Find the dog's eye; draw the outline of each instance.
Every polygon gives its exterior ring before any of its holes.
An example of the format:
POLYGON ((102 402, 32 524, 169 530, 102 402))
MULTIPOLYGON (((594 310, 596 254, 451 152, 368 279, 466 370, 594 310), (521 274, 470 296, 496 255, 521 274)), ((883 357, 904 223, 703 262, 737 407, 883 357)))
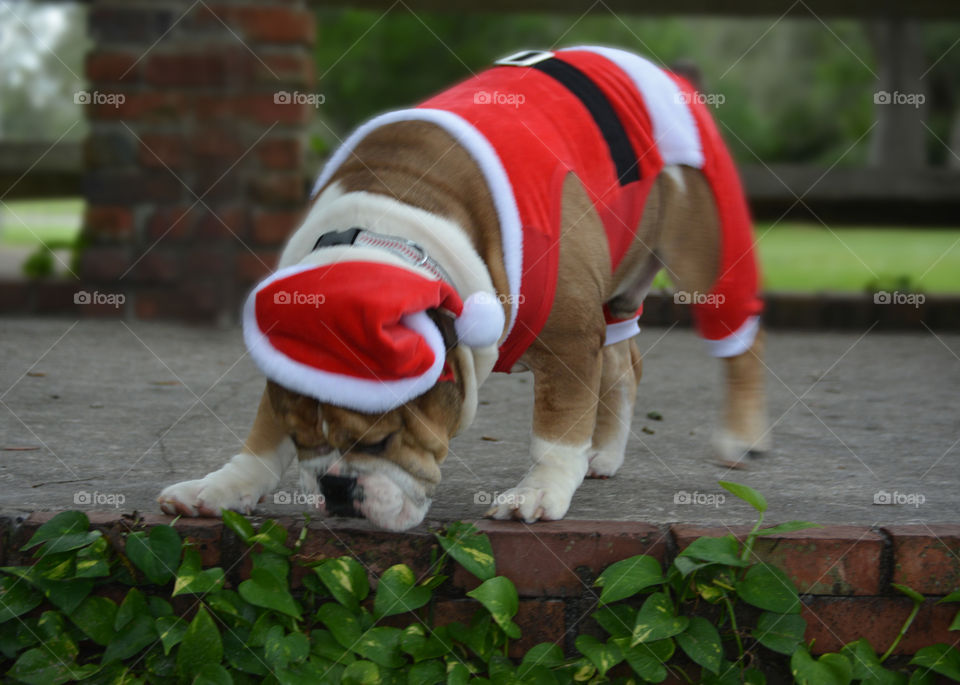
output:
POLYGON ((388 443, 393 434, 389 434, 377 443, 367 444, 356 443, 351 449, 350 451, 373 455, 378 455, 382 454, 386 451, 388 443))

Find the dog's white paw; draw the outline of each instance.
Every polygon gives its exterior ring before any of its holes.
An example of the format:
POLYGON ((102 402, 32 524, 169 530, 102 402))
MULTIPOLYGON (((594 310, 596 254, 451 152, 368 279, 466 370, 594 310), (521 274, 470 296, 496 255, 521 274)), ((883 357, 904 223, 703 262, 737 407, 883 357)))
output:
POLYGON ((167 487, 159 494, 158 501, 164 513, 173 515, 217 517, 226 509, 237 511, 248 514, 252 513, 262 496, 276 485, 282 472, 282 465, 253 455, 241 453, 235 456, 220 469, 209 474, 201 479, 181 482, 167 487))
POLYGON ((743 438, 726 429, 720 429, 715 434, 712 440, 713 451, 718 458, 723 461, 736 462, 741 460, 752 452, 768 452, 771 448, 771 441, 769 432, 752 441, 743 438))
POLYGON ((623 449, 601 449, 594 453, 589 459, 589 463, 587 477, 605 479, 614 476, 624 462, 624 453, 623 449))
POLYGON ((532 479, 524 479, 519 485, 498 495, 497 503, 486 512, 485 516, 500 520, 514 518, 530 523, 540 520, 558 520, 563 518, 569 508, 573 492, 561 491, 531 482, 532 479))

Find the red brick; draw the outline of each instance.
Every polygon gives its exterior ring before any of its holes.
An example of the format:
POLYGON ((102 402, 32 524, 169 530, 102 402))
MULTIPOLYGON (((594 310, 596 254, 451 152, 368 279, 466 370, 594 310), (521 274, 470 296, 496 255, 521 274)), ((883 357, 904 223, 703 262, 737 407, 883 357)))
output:
POLYGON ((177 281, 181 273, 179 252, 171 249, 162 249, 158 247, 154 247, 141 256, 131 270, 128 278, 139 283, 172 283, 177 281))
MULTIPOLYGON (((221 555, 221 544, 223 532, 222 520, 214 518, 180 518, 173 526, 184 540, 190 541, 200 555, 203 567, 219 566, 223 562, 221 555)), ((168 526, 174 517, 164 517, 168 526)))
MULTIPOLYGON (((909 598, 891 597, 850 598, 842 597, 814 597, 803 607, 802 614, 807 621, 806 641, 816 640, 812 648, 815 653, 836 652, 846 643, 865 637, 880 654, 891 645, 914 605, 909 598)), ((957 604, 937 605, 934 600, 928 600, 922 606, 912 626, 894 652, 896 654, 913 654, 920 648, 939 642, 953 643, 957 637, 947 630, 957 611, 957 604)))
POLYGON ((303 215, 301 211, 265 211, 256 213, 253 224, 253 239, 258 243, 266 245, 279 245, 284 243, 299 225, 303 215))
POLYGON ((201 244, 202 246, 192 247, 183 253, 184 273, 189 274, 202 274, 206 277, 215 278, 222 278, 227 276, 230 265, 229 253, 226 253, 222 246, 214 244, 201 244))
POLYGON ((243 113, 254 121, 264 125, 275 124, 304 124, 311 118, 314 108, 305 102, 284 102, 279 94, 283 92, 289 93, 289 89, 278 88, 274 93, 267 93, 247 96, 243 102, 243 113))
POLYGON ((251 56, 250 65, 255 78, 260 82, 273 85, 280 83, 302 87, 306 87, 313 83, 315 74, 314 62, 306 51, 294 54, 263 54, 259 60, 251 56))
POLYGON ((135 318, 147 320, 179 318, 184 318, 188 307, 181 294, 175 291, 169 290, 156 291, 148 290, 142 290, 135 293, 133 300, 135 318))
POLYGON ((224 58, 216 54, 192 54, 177 53, 173 54, 157 54, 147 57, 144 73, 145 82, 157 86, 214 86, 224 83, 226 74, 224 58))
POLYGON ((94 245, 86 248, 81 255, 80 266, 80 274, 83 279, 96 282, 115 281, 127 270, 132 261, 129 248, 123 247, 101 246, 94 245))
POLYGON ((208 125, 202 127, 193 137, 190 145, 191 153, 198 157, 224 158, 227 165, 242 157, 246 149, 236 134, 219 125, 208 125))
POLYGON ((138 55, 134 53, 114 52, 93 52, 87 56, 85 64, 85 76, 90 83, 107 82, 133 83, 139 79, 139 70, 138 55))
POLYGON ((176 289, 169 287, 159 290, 143 290, 136 292, 133 298, 134 315, 142 319, 178 319, 199 322, 213 322, 227 303, 222 292, 223 283, 192 281, 184 278, 176 289))
POLYGON ((196 218, 197 210, 184 206, 162 206, 154 212, 147 222, 147 237, 151 243, 160 240, 178 241, 190 235, 192 226, 196 218))
POLYGON ((98 240, 104 239, 126 241, 133 236, 133 215, 129 208, 117 206, 104 206, 88 205, 85 210, 83 230, 85 235, 90 236, 98 240))
MULTIPOLYGON (((431 548, 436 546, 435 537, 423 532, 393 533, 374 529, 370 524, 338 520, 315 520, 309 524, 307 536, 296 558, 303 561, 350 556, 359 561, 368 571, 372 583, 388 568, 398 563, 406 563, 419 580, 431 573, 431 548)), ((292 519, 282 520, 288 528, 291 542, 299 533, 303 524, 302 519, 292 519)), ((291 578, 294 585, 299 585, 303 576, 308 570, 294 568, 291 578)), ((244 566, 249 569, 249 561, 244 566)))
POLYGON ((889 526, 883 529, 892 538, 894 559, 893 582, 906 585, 924 594, 938 595, 947 594, 960 588, 960 525, 952 524, 900 525, 889 526))
POLYGON ((306 199, 306 189, 303 174, 297 173, 268 172, 259 175, 250 182, 250 192, 254 199, 264 204, 272 206, 302 206, 306 199))
POLYGON ((12 313, 16 312, 20 313, 28 311, 32 308, 33 296, 33 285, 25 281, 17 280, 15 281, 0 281, 0 312, 7 313, 12 313))
POLYGON ((263 167, 273 170, 294 170, 299 168, 303 161, 303 151, 300 142, 295 139, 266 139, 257 148, 257 155, 263 167))
MULTIPOLYGON (((198 239, 206 241, 226 240, 235 241, 244 237, 248 230, 247 210, 241 207, 217 207, 214 212, 204 211, 196 223, 194 233, 198 239)), ((221 259, 226 259, 228 255, 223 255, 221 259)))
POLYGON ((123 101, 115 105, 105 102, 92 105, 91 118, 97 119, 154 122, 180 122, 185 108, 185 103, 181 94, 168 91, 160 91, 154 90, 137 93, 123 92, 123 101))
POLYGON ((233 124, 237 117, 245 115, 245 98, 239 96, 219 95, 206 95, 198 94, 191 99, 192 113, 201 121, 226 120, 233 124))
MULTIPOLYGON (((519 602, 517 613, 513 620, 521 629, 521 638, 510 645, 509 655, 513 658, 521 658, 531 648, 537 644, 544 642, 556 643, 563 647, 563 639, 566 628, 565 619, 565 603, 561 600, 524 600, 519 602)), ((476 611, 482 610, 482 606, 474 600, 442 600, 437 602, 434 609, 434 625, 443 626, 455 622, 468 624, 476 611)))
MULTIPOLYGON (((491 541, 499 575, 507 576, 514 582, 520 595, 562 597, 594 593, 599 597, 599 588, 592 588, 591 583, 609 564, 639 554, 649 554, 662 562, 666 552, 666 536, 656 527, 645 523, 580 521, 541 522, 533 526, 515 522, 483 521, 477 524, 478 529, 487 534, 491 541)), ((454 586, 470 589, 478 585, 478 581, 458 565, 453 576, 454 586)))
MULTIPOLYGON (((852 526, 833 526, 825 528, 816 528, 759 538, 753 549, 758 558, 785 571, 797 586, 799 592, 823 595, 876 595, 885 592, 881 570, 884 551, 884 538, 866 527, 852 526)), ((687 525, 675 525, 671 529, 679 550, 685 549, 694 539, 703 536, 720 537, 733 532, 742 541, 751 527, 709 528, 687 525)))
POLYGON ((204 5, 202 9, 198 10, 196 19, 199 24, 215 26, 220 22, 230 25, 234 30, 239 29, 248 41, 263 42, 312 44, 315 37, 315 17, 311 12, 282 7, 240 7, 220 5, 204 5))
POLYGON ((163 168, 134 170, 119 170, 101 169, 87 172, 84 176, 86 197, 92 205, 128 205, 144 203, 176 203, 184 193, 184 187, 176 175, 163 168))
POLYGON ((139 159, 141 164, 147 167, 166 167, 175 169, 184 165, 186 145, 185 140, 180 136, 174 135, 145 133, 140 136, 140 146, 139 159))

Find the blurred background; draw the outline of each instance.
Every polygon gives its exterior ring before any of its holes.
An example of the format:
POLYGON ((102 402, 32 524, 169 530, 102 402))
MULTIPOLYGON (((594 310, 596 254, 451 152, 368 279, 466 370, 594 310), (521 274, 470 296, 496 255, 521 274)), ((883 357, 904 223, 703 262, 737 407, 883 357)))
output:
MULTIPOLYGON (((960 27, 948 3, 920 3, 920 16, 858 15, 856 8, 823 15, 803 3, 770 3, 753 13, 737 2, 731 15, 671 14, 660 5, 652 15, 614 11, 602 3, 569 8, 565 14, 426 11, 399 2, 363 9, 297 3, 297 18, 264 12, 252 18, 226 4, 155 3, 141 16, 117 3, 34 3, 0 0, 0 279, 7 285, 4 308, 22 311, 38 284, 69 280, 111 285, 134 303, 124 316, 178 316, 185 313, 156 294, 198 267, 217 279, 210 250, 227 245, 241 285, 233 291, 214 285, 189 318, 228 319, 242 289, 272 266, 271 259, 320 164, 349 130, 376 113, 409 105, 519 49, 595 43, 625 47, 662 64, 698 68, 704 93, 713 94, 715 115, 743 174, 753 210, 767 291, 955 294, 960 288, 960 27), (319 94, 322 100, 290 117, 234 105, 219 119, 195 103, 217 93, 254 92, 263 97, 279 88, 319 94), (260 153, 264 130, 288 143, 293 161, 272 163, 260 153), (232 35, 205 43, 202 32, 222 28, 202 13, 205 7, 232 35), (203 227, 206 213, 222 226, 217 244, 203 227), (217 174, 245 170, 237 184, 221 184, 217 174), (172 93, 181 100, 160 106, 145 96, 172 93), (168 171, 184 188, 159 189, 168 171), (138 194, 116 190, 129 185, 154 189, 138 194), (223 197, 206 196, 214 182, 223 186, 223 197), (107 96, 128 98, 111 112, 107 96), (254 145, 261 166, 246 167, 254 145), (210 66, 221 39, 225 58, 210 66), (299 186, 292 194, 277 189, 282 182, 299 186), (232 120, 237 110, 250 117, 241 125, 232 120), (100 95, 102 102, 87 102, 77 94, 100 95), (203 150, 220 140, 219 152, 203 150)), ((68 288, 43 300, 50 311, 75 304, 61 301, 68 288)))

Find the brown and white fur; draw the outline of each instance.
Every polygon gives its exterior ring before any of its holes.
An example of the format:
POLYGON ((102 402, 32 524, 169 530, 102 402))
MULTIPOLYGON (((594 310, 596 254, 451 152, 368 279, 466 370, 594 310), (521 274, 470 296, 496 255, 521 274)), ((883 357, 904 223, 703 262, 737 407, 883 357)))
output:
MULTIPOLYGON (((720 252, 719 224, 709 186, 699 170, 683 166, 666 167, 653 185, 633 244, 615 272, 611 273, 604 228, 579 180, 571 174, 563 186, 559 276, 553 308, 541 333, 518 363, 533 373, 535 393, 529 471, 487 514, 497 519, 554 520, 563 518, 583 477, 611 478, 623 462, 642 364, 635 342, 631 339, 605 347, 604 302, 615 315, 629 316, 642 302, 656 273, 666 266, 677 289, 708 293, 718 275, 720 252)), ((158 497, 164 512, 215 517, 223 508, 248 512, 277 485, 290 460, 282 448, 289 439, 295 444, 304 489, 315 493, 323 483, 350 482, 353 512, 386 529, 404 530, 424 520, 451 437, 469 425, 477 408, 477 389, 495 364, 495 348, 472 350, 457 344, 447 352, 457 382, 443 383, 392 411, 373 416, 322 403, 268 383, 243 449, 224 466, 201 479, 170 485, 158 497)), ((497 217, 489 191, 470 155, 443 130, 426 122, 401 122, 382 127, 366 137, 323 189, 283 253, 281 267, 304 260, 318 235, 354 225, 414 240, 443 265, 462 294, 487 285, 510 306, 497 217)), ((768 448, 761 331, 748 351, 722 361, 727 373, 723 421, 712 447, 723 460, 737 460, 748 451, 768 448)), ((328 497, 325 512, 337 514, 328 497)))

